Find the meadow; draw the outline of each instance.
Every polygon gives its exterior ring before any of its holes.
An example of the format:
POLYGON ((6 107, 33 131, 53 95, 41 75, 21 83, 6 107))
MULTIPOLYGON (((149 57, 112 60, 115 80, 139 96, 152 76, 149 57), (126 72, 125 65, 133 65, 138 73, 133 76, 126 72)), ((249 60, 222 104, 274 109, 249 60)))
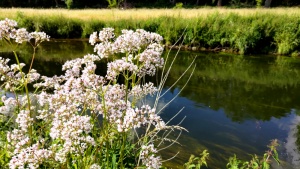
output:
POLYGON ((168 45, 172 45, 179 39, 185 47, 189 49, 204 50, 223 51, 242 54, 273 54, 299 56, 300 47, 299 39, 300 35, 299 27, 300 19, 300 12, 299 8, 243 9, 211 8, 187 9, 130 9, 126 10, 118 9, 91 9, 77 10, 55 9, 44 9, 2 8, 0 11, 0 19, 8 18, 17 20, 20 27, 24 27, 31 31, 45 31, 53 38, 86 38, 93 32, 101 29, 105 27, 113 27, 118 35, 122 29, 145 29, 145 30, 158 33, 164 37, 164 44, 168 45), (185 38, 180 38, 182 34, 186 34, 185 38))
POLYGON ((51 17, 59 15, 65 18, 77 20, 78 19, 84 21, 96 20, 101 21, 114 21, 126 19, 133 19, 140 20, 158 18, 164 16, 175 17, 179 17, 184 19, 191 18, 202 17, 206 17, 217 12, 217 13, 222 14, 227 14, 234 13, 239 15, 246 16, 257 14, 266 14, 287 15, 289 16, 300 15, 300 11, 299 8, 258 8, 260 9, 253 8, 239 9, 217 8, 210 8, 188 9, 128 9, 124 10, 120 9, 81 9, 77 10, 59 9, 42 9, 20 8, 0 8, 0 15, 3 19, 4 17, 11 18, 16 18, 18 12, 22 12, 25 17, 38 17, 42 16, 47 17, 51 17))

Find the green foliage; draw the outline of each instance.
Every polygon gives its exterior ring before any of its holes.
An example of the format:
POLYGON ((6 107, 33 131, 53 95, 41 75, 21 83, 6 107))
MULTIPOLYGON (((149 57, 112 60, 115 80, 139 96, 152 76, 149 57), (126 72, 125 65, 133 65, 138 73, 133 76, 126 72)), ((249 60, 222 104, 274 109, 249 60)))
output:
MULTIPOLYGON (((235 154, 233 157, 230 157, 226 166, 227 169, 270 169, 270 157, 272 157, 278 164, 279 166, 280 162, 278 157, 278 153, 276 149, 279 145, 277 141, 277 139, 275 139, 271 141, 270 145, 268 145, 269 150, 263 155, 262 159, 258 159, 260 158, 256 155, 253 155, 251 160, 249 161, 243 161, 239 159, 238 159, 235 154)), ((187 163, 184 164, 184 168, 187 169, 200 169, 204 164, 207 168, 207 161, 209 154, 205 149, 200 155, 199 157, 195 157, 194 155, 191 155, 187 163)))
POLYGON ((121 3, 124 1, 122 0, 106 0, 108 3, 108 7, 111 8, 116 8, 120 7, 121 3))
MULTIPOLYGON (((63 6, 65 2, 60 0, 34 0, 29 1, 15 0, 1 0, 0 3, 0 7, 29 7, 48 8, 59 7, 63 6)), ((153 8, 154 7, 163 8, 168 7, 172 7, 172 2, 171 4, 169 0, 151 0, 143 1, 127 0, 128 3, 134 3, 136 7, 143 7, 141 8, 149 7, 153 8)), ((73 6, 76 8, 95 8, 101 6, 107 6, 107 0, 90 0, 86 1, 78 0, 73 0, 73 6)), ((232 7, 241 7, 239 6, 255 7, 256 3, 256 0, 223 0, 224 5, 232 7)), ((215 6, 217 0, 202 0, 195 4, 195 0, 187 0, 183 1, 190 7, 207 6, 215 6)), ((300 5, 299 1, 297 0, 273 0, 272 5, 273 6, 296 6, 300 5)))
POLYGON ((295 55, 300 49, 300 18, 296 16, 291 16, 259 13, 251 15, 241 15, 232 13, 226 14, 222 13, 214 13, 205 17, 185 18, 184 20, 180 15, 176 16, 162 16, 157 18, 141 19, 125 19, 114 21, 80 20, 67 18, 60 15, 54 15, 50 17, 42 17, 44 16, 33 17, 25 16, 22 12, 18 12, 16 17, 21 27, 25 27, 30 31, 43 31, 48 32, 54 38, 85 38, 96 29, 100 29, 104 27, 113 27, 118 32, 123 29, 143 29, 159 33, 164 37, 164 41, 166 45, 174 44, 184 32, 185 34, 185 39, 180 39, 179 42, 183 42, 184 46, 209 49, 210 50, 225 50, 241 54, 262 53, 276 53, 282 55, 295 55))
POLYGON ((73 0, 65 0, 65 4, 66 4, 68 9, 71 9, 73 4, 73 0))
POLYGON ((277 139, 275 139, 271 141, 270 145, 268 145, 269 150, 264 154, 262 159, 258 159, 260 158, 256 155, 253 155, 251 160, 249 161, 243 161, 237 158, 235 154, 234 156, 229 158, 229 161, 226 167, 228 168, 226 169, 258 169, 256 168, 265 169, 270 169, 270 157, 272 157, 277 163, 279 166, 280 162, 278 156, 277 148, 279 145, 277 139))
POLYGON ((262 6, 262 0, 256 0, 256 6, 257 8, 261 8, 262 6))
MULTIPOLYGON (((40 17, 25 17, 20 13, 17 20, 18 20, 20 28, 21 27, 26 27, 28 31, 42 31, 47 32, 52 36, 50 37, 61 38, 78 38, 82 36, 83 34, 83 22, 79 20, 74 20, 63 17, 59 15, 54 15, 50 17, 38 16, 40 17)), ((90 22, 88 23, 92 23, 94 22, 90 22)))
POLYGON ((236 8, 242 7, 241 6, 241 0, 232 0, 229 2, 231 7, 236 8))
POLYGON ((282 56, 277 56, 274 64, 273 65, 277 70, 278 72, 278 70, 291 71, 290 69, 292 68, 292 67, 289 60, 286 58, 282 56))
POLYGON ((184 164, 185 169, 200 169, 201 167, 201 166, 205 165, 207 168, 207 161, 209 156, 209 152, 208 154, 207 150, 205 150, 198 156, 200 157, 197 157, 193 155, 191 155, 188 162, 184 164))
POLYGON ((116 8, 117 6, 117 0, 107 0, 108 4, 109 4, 108 7, 111 8, 116 8))
POLYGON ((93 20, 89 22, 84 22, 84 24, 81 24, 82 33, 81 36, 83 38, 88 38, 90 34, 91 34, 96 30, 100 30, 104 28, 105 26, 106 25, 102 22, 93 20))
POLYGON ((300 21, 298 20, 292 20, 282 25, 277 27, 277 30, 275 34, 274 39, 277 45, 277 52, 278 54, 287 55, 292 53, 292 52, 300 47, 300 39, 299 41, 300 35, 300 31, 299 27, 300 21))
MULTIPOLYGON (((0 115, 0 166, 2 166, 4 168, 8 167, 8 163, 11 157, 10 152, 8 150, 7 135, 7 131, 9 131, 12 124, 11 119, 7 118, 5 115, 1 114, 0 115)), ((2 102, 1 104, 3 104, 2 102)))
POLYGON ((183 3, 182 2, 178 2, 178 4, 177 2, 173 8, 178 9, 184 8, 183 7, 183 3))

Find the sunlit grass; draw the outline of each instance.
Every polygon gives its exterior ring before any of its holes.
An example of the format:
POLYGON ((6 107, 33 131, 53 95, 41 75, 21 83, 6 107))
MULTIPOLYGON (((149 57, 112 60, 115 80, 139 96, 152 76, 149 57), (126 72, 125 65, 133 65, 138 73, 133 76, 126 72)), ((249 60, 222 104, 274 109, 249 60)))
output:
POLYGON ((299 24, 300 8, 280 8, 262 9, 250 8, 240 9, 218 8, 178 9, 131 9, 127 10, 115 9, 78 9, 74 10, 60 9, 27 9, 20 8, 0 9, 0 19, 8 18, 13 19, 18 21, 20 27, 24 27, 31 31, 43 31, 48 33, 53 38, 86 38, 92 33, 105 27, 113 27, 118 34, 123 29, 143 29, 158 33, 164 37, 164 43, 167 45, 175 44, 185 30, 187 37, 182 44, 191 47, 210 49, 223 49, 241 54, 258 53, 275 53, 281 55, 289 55, 298 56, 300 34, 298 30, 299 24))
POLYGON ((13 8, 0 8, 0 16, 3 18, 15 18, 18 12, 22 12, 26 16, 34 17, 35 16, 47 16, 60 15, 67 18, 74 18, 84 20, 89 20, 93 19, 107 21, 123 19, 143 19, 156 18, 162 16, 169 16, 187 18, 199 17, 199 16, 203 17, 218 12, 221 16, 222 14, 235 13, 241 15, 254 15, 258 13, 263 14, 268 13, 272 14, 285 15, 300 15, 300 11, 299 8, 277 8, 263 9, 265 8, 258 9, 254 8, 244 9, 239 9, 217 8, 210 8, 188 9, 131 9, 127 10, 111 9, 86 9, 78 10, 56 9, 49 9, 13 8))

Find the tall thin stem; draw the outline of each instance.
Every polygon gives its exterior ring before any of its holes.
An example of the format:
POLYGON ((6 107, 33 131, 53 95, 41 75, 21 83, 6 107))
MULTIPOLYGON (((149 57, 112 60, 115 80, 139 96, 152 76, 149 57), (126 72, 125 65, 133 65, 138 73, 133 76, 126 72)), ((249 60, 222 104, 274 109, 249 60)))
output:
POLYGON ((34 45, 33 48, 33 53, 30 66, 28 72, 29 74, 32 68, 33 63, 35 58, 36 51, 36 47, 34 45))
POLYGON ((27 84, 27 80, 26 80, 21 67, 20 68, 20 64, 16 51, 13 51, 15 57, 18 65, 20 69, 19 69, 22 76, 22 79, 24 83, 24 86, 27 98, 28 104, 28 109, 30 112, 30 101, 29 92, 27 84))
MULTIPOLYGON (((24 86, 27 99, 28 110, 30 114, 30 117, 32 117, 32 113, 30 108, 31 106, 29 92, 27 84, 27 81, 23 73, 22 69, 20 65, 19 59, 15 50, 13 50, 14 55, 16 60, 19 67, 19 70, 21 74, 24 86)), ((32 136, 32 129, 33 128, 29 127, 29 135, 32 136)))

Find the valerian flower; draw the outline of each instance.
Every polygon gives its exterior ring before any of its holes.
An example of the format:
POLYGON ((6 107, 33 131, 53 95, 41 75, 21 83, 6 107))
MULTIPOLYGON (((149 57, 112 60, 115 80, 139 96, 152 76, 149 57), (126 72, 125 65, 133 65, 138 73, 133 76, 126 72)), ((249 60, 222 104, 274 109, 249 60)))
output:
POLYGON ((25 28, 16 29, 17 25, 17 22, 6 18, 5 20, 1 20, 0 23, 0 40, 3 39, 3 38, 7 40, 14 39, 16 43, 19 43, 28 42, 32 39, 34 39, 35 43, 32 45, 37 46, 42 42, 45 41, 49 41, 50 37, 46 33, 42 32, 33 32, 29 33, 25 28))
MULTIPOLYGON (((156 112, 156 108, 149 105, 136 104, 142 99, 149 95, 153 95, 159 90, 150 82, 146 83, 141 80, 147 75, 153 76, 159 68, 163 66, 164 61, 161 56, 164 49, 162 43, 163 38, 159 35, 140 29, 134 30, 122 30, 122 34, 116 38, 113 28, 104 28, 100 33, 95 32, 91 34, 89 41, 94 47, 95 54, 88 54, 83 57, 68 61, 61 67, 65 74, 51 77, 42 76, 34 69, 30 69, 27 74, 22 70, 26 64, 20 63, 8 66, 9 59, 0 58, 0 79, 3 83, 4 89, 15 93, 19 87, 25 84, 34 83, 34 88, 39 89, 37 93, 26 93, 27 95, 12 97, 3 96, 1 99, 3 104, 0 108, 0 113, 6 116, 14 117, 14 129, 7 132, 7 139, 9 143, 9 150, 12 156, 9 164, 9 168, 39 168, 46 162, 64 165, 68 162, 74 160, 69 157, 81 157, 85 155, 95 147, 101 151, 92 151, 96 153, 103 153, 102 145, 108 147, 120 136, 139 128, 146 127, 152 130, 151 134, 141 134, 140 137, 151 137, 161 130, 170 129, 163 120, 156 112), (108 62, 106 75, 96 75, 97 63, 104 58, 113 59, 108 62), (118 81, 121 76, 125 79, 125 83, 118 81), (101 131, 106 130, 106 134, 103 138, 101 131), (45 126, 36 127, 38 123, 45 126), (102 123, 109 123, 103 127, 102 123), (32 133, 38 135, 33 137, 32 133)), ((34 48, 44 41, 48 41, 50 37, 45 32, 27 32, 25 28, 16 29, 17 24, 14 20, 5 19, 0 22, 0 39, 13 40, 17 43, 29 41, 34 48)), ((151 141, 139 147, 135 147, 134 151, 139 153, 139 158, 147 168, 159 168, 161 164, 161 159, 155 146, 151 141)), ((92 169, 97 169, 102 167, 101 163, 104 159, 97 159, 88 165, 92 169)), ((141 143, 136 143, 135 146, 141 145, 141 143)))
POLYGON ((28 42, 30 39, 30 37, 28 31, 24 28, 19 28, 21 29, 17 29, 16 32, 15 36, 12 38, 18 43, 28 42))
POLYGON ((5 20, 1 20, 0 23, 0 40, 4 38, 7 39, 9 39, 15 37, 16 30, 15 27, 17 26, 17 22, 13 20, 11 20, 7 18, 5 20))
POLYGON ((101 169, 101 168, 98 164, 95 164, 91 165, 89 169, 101 169))
POLYGON ((48 35, 44 32, 33 32, 29 33, 29 35, 30 39, 34 39, 36 44, 38 44, 45 41, 49 41, 50 37, 49 35, 48 35))
POLYGON ((26 166, 31 169, 38 169, 45 159, 49 159, 49 157, 51 157, 53 153, 51 150, 43 149, 39 148, 39 143, 35 144, 33 144, 33 145, 23 149, 17 154, 13 156, 9 163, 9 168, 12 169, 16 169, 23 168, 26 166))
POLYGON ((157 151, 153 144, 148 144, 150 145, 142 145, 141 149, 140 158, 145 166, 148 168, 146 169, 156 169, 160 168, 161 164, 161 158, 160 156, 156 156, 154 155, 158 152, 157 151))

